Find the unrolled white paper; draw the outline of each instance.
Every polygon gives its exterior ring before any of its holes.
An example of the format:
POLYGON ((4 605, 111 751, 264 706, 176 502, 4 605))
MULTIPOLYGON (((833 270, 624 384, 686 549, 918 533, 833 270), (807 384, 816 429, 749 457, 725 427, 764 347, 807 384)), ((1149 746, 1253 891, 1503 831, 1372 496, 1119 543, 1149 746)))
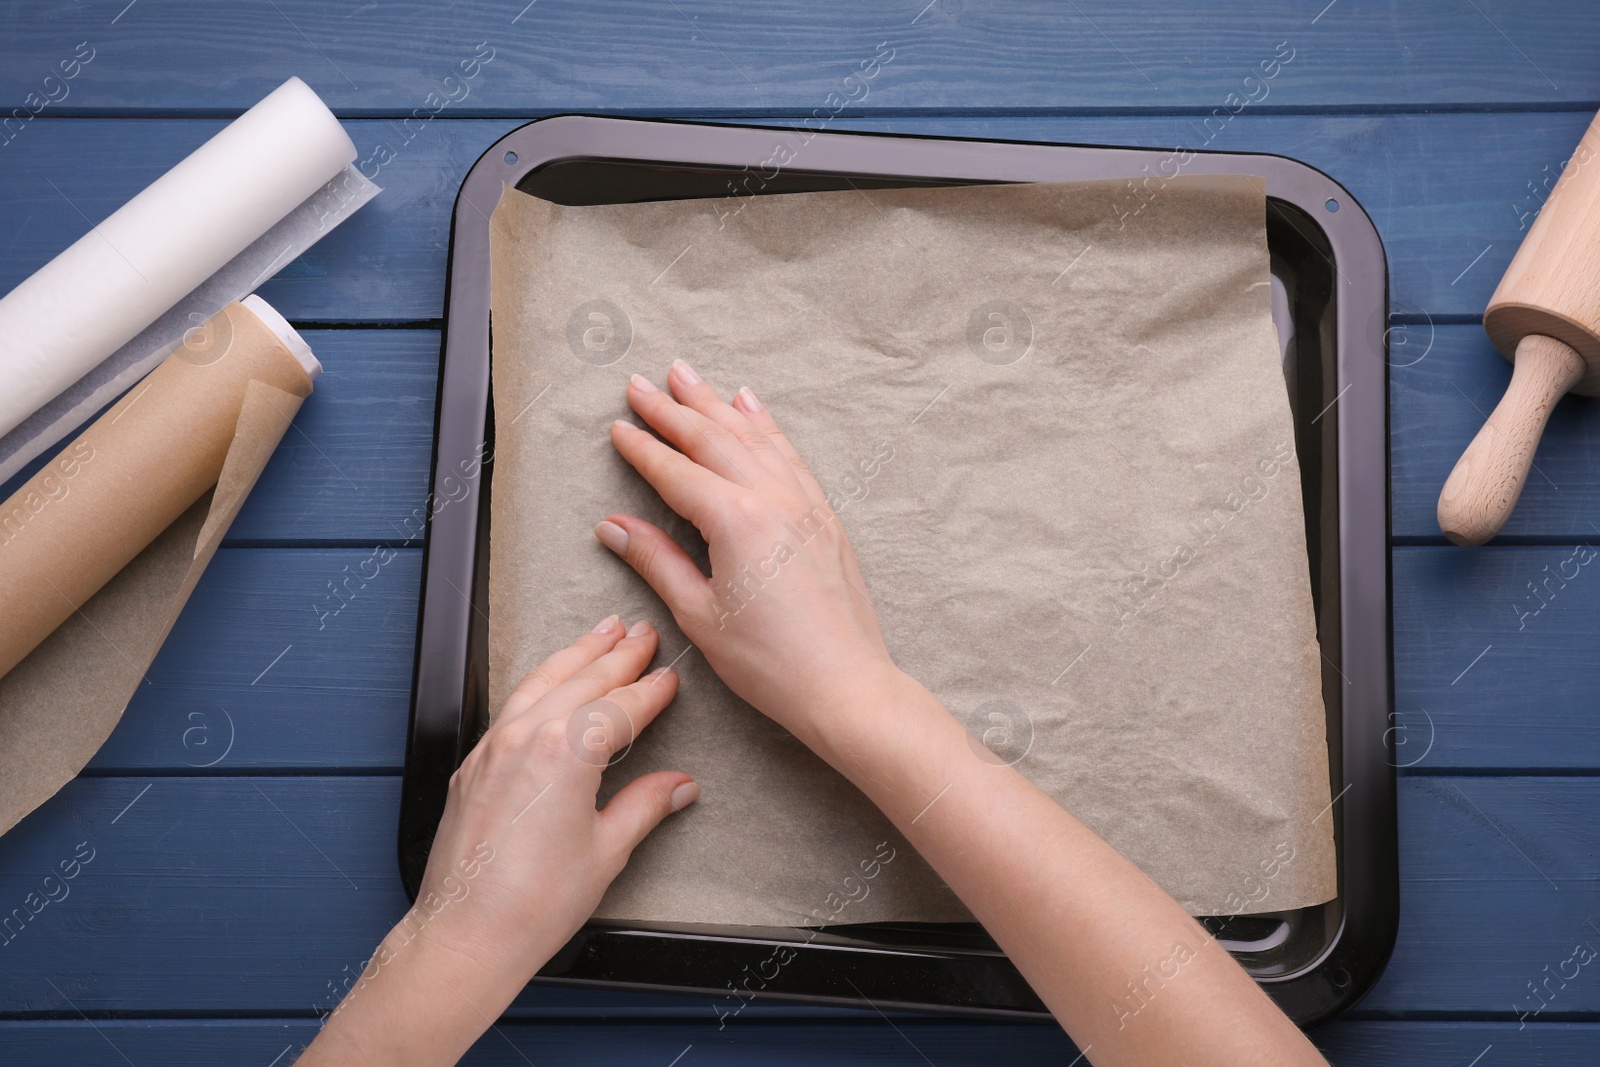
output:
POLYGON ((0 372, 7 384, 0 401, 0 480, 76 427, 176 348, 186 330, 250 291, 380 191, 351 166, 357 151, 333 114, 306 84, 293 77, 0 300, 0 372))

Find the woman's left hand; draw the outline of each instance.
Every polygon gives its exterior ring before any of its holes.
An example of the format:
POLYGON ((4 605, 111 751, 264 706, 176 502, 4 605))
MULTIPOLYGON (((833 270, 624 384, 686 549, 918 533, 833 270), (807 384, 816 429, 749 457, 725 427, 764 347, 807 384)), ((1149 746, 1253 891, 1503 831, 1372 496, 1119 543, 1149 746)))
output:
POLYGON ((616 615, 530 672, 510 695, 497 718, 456 772, 418 898, 425 901, 430 892, 451 901, 453 892, 475 899, 470 907, 442 909, 438 918, 450 928, 452 941, 525 983, 584 923, 635 848, 662 819, 699 797, 699 787, 683 772, 661 771, 641 776, 618 791, 601 811, 595 807, 602 771, 673 698, 679 685, 677 672, 664 670, 639 678, 656 651, 659 636, 651 625, 640 620, 626 635, 616 615), (477 860, 480 872, 469 882, 463 876, 477 860))
POLYGON ((700 787, 685 773, 664 770, 636 777, 599 810, 596 805, 602 770, 673 699, 679 682, 675 671, 663 670, 639 677, 658 647, 656 629, 641 621, 626 631, 615 615, 526 675, 454 776, 416 903, 379 947, 301 1063, 453 1064, 587 919, 634 849, 667 815, 695 801, 700 787))

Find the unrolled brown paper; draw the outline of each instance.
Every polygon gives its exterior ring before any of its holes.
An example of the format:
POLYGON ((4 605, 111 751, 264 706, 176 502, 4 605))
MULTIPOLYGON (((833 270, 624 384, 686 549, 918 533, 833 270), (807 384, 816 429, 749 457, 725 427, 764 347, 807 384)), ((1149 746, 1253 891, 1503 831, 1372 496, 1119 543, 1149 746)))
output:
POLYGON ((491 552, 491 694, 496 708, 520 675, 608 612, 652 619, 663 631, 658 663, 675 662, 684 679, 677 699, 606 777, 607 792, 648 769, 681 768, 703 783, 702 800, 649 837, 600 905, 601 918, 765 925, 967 919, 964 908, 854 787, 721 685, 644 583, 592 539, 592 524, 615 510, 657 521, 705 560, 698 539, 613 452, 605 427, 628 412, 623 389, 635 371, 659 383, 680 355, 725 391, 748 383, 774 413, 836 501, 898 664, 929 686, 962 722, 1198 914, 1280 911, 1330 900, 1336 889, 1323 704, 1292 423, 1269 306, 1269 274, 1260 179, 1180 178, 1129 206, 1123 182, 805 194, 736 200, 562 208, 508 189, 493 217, 494 398, 497 428, 491 552))
POLYGON ((0 509, 0 781, 0 832, 7 830, 76 775, 109 736, 212 555, 312 385, 306 371, 270 328, 243 305, 229 304, 37 474, 0 509))

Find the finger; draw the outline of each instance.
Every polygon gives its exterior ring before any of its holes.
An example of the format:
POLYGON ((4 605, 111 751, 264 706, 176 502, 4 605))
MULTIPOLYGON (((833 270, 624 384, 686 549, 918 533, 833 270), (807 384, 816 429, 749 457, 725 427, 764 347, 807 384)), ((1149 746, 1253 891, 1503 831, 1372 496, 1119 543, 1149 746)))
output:
POLYGON ((657 594, 680 621, 710 599, 710 583, 684 549, 659 527, 633 516, 616 514, 596 525, 594 533, 597 539, 631 566, 657 594))
POLYGON ((731 487, 727 481, 633 424, 618 419, 611 427, 611 438, 618 451, 656 491, 668 506, 703 532, 721 511, 727 494, 731 487))
POLYGON ((576 720, 567 733, 580 741, 579 757, 585 762, 600 768, 608 766, 616 753, 626 750, 677 694, 679 683, 678 674, 669 668, 661 668, 628 685, 613 690, 604 696, 579 707, 572 713, 576 720))
POLYGON ((689 775, 676 771, 658 771, 635 779, 616 793, 599 813, 600 832, 609 847, 625 858, 667 816, 690 805, 700 796, 700 787, 689 775))
POLYGON ((703 417, 715 423, 735 438, 769 476, 777 478, 783 484, 792 486, 796 483, 793 469, 765 433, 739 410, 724 401, 714 387, 708 383, 684 360, 678 359, 672 364, 668 377, 669 388, 678 401, 703 417))
POLYGON ((617 615, 610 615, 587 634, 548 658, 523 677, 509 696, 498 718, 501 722, 524 712, 551 690, 611 650, 624 636, 624 628, 617 615))
POLYGON ((692 460, 730 482, 751 489, 763 475, 768 474, 734 434, 724 427, 658 389, 645 376, 634 374, 626 392, 631 407, 668 442, 692 460))
POLYGON ((826 494, 805 462, 780 428, 772 415, 748 387, 742 387, 734 398, 733 404, 771 443, 778 455, 782 457, 805 492, 815 503, 826 503, 826 494))
POLYGON ((658 633, 652 625, 643 619, 630 626, 627 635, 610 650, 551 690, 540 703, 548 716, 567 717, 576 709, 638 679, 654 655, 658 644, 658 633))

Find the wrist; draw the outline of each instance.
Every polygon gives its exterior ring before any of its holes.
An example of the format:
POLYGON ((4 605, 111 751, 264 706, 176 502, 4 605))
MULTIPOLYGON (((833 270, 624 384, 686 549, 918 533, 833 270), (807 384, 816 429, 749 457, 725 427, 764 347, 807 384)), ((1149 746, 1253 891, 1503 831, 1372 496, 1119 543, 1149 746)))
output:
POLYGON ((458 941, 441 923, 417 922, 418 909, 413 909, 386 935, 332 1014, 324 1020, 323 1037, 344 1063, 453 1064, 501 1014, 525 983, 476 955, 470 943, 458 941))
POLYGON ((859 786, 886 773, 899 777, 901 769, 924 762, 948 740, 944 735, 961 729, 934 696, 923 685, 888 660, 854 673, 848 685, 813 723, 815 737, 802 738, 815 753, 859 786))

